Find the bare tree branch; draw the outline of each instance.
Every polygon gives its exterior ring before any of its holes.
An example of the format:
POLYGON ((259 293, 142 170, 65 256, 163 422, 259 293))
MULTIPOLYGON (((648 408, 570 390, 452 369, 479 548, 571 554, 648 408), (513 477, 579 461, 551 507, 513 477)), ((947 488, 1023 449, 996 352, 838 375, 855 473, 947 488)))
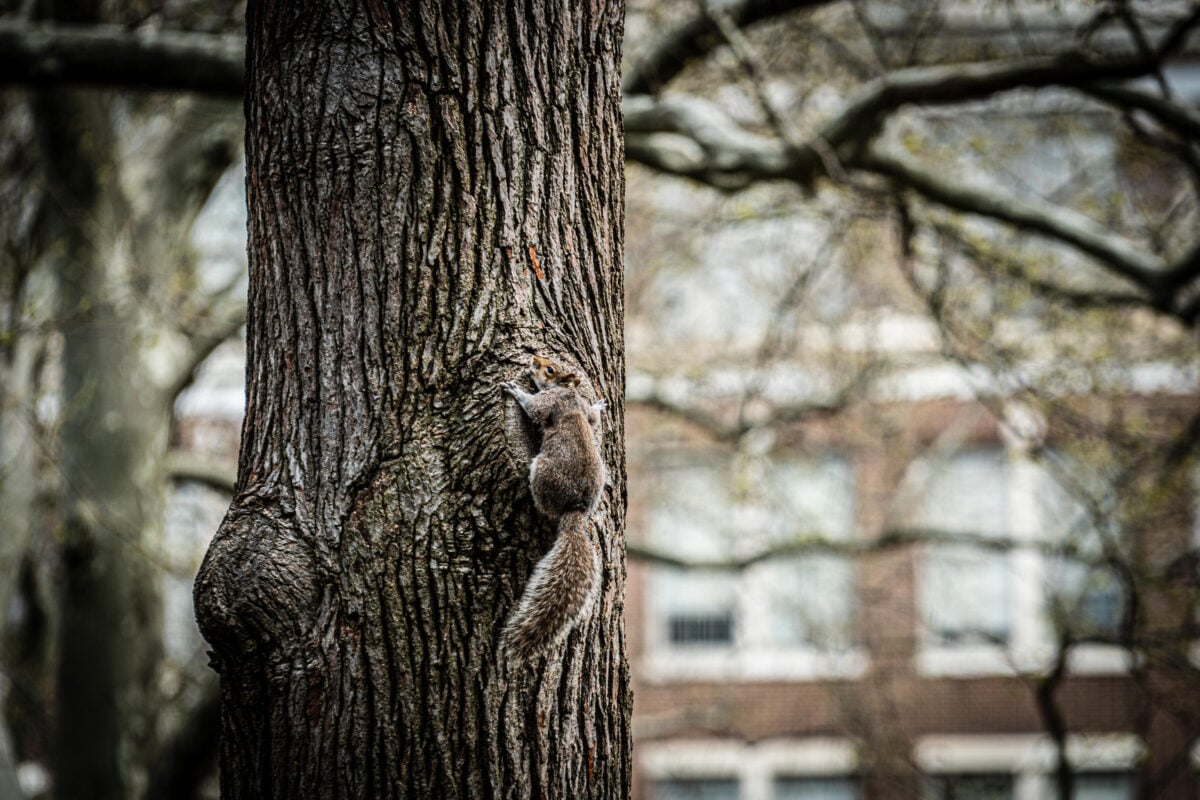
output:
POLYGON ((875 152, 863 158, 861 166, 898 181, 898 185, 911 189, 928 198, 950 208, 1003 221, 1020 228, 1041 233, 1069 244, 1103 262, 1118 274, 1143 287, 1157 289, 1161 284, 1166 266, 1152 256, 1131 246, 1124 238, 1110 234, 1100 225, 1084 215, 1064 207, 1004 195, 995 191, 957 182, 900 156, 875 152))
POLYGON ((1181 17, 1170 27, 1155 50, 1155 54, 1160 60, 1182 49, 1186 46, 1191 33, 1200 23, 1200 4, 1193 4, 1188 14, 1181 17))
POLYGON ((1179 134, 1194 139, 1200 139, 1200 113, 1190 107, 1138 89, 1111 83, 1084 84, 1080 90, 1119 108, 1141 110, 1156 118, 1161 124, 1171 128, 1179 134))
POLYGON ((1177 315, 1182 321, 1189 325, 1195 325, 1200 319, 1200 295, 1185 304, 1178 310, 1177 315))
POLYGON ((188 232, 219 181, 240 156, 243 136, 243 121, 240 105, 224 98, 219 99, 191 97, 173 109, 173 119, 168 131, 153 150, 153 165, 147 172, 154 177, 148 191, 152 223, 161 226, 164 219, 175 221, 178 231, 188 232), (161 181, 162 174, 172 176, 172 180, 161 181))
MULTIPOLYGON (((1043 234, 1070 245, 1094 258, 1114 273, 1125 278, 1149 294, 1142 302, 1190 323, 1195 315, 1187 306, 1178 307, 1175 293, 1200 276, 1200 243, 1195 244, 1176 262, 1166 263, 1144 251, 1137 249, 1124 238, 1108 233, 1104 227, 1084 215, 1064 207, 1016 197, 954 181, 894 154, 871 153, 861 160, 861 166, 896 180, 898 184, 946 207, 1008 223, 1018 228, 1043 234)), ((1138 299, 1123 293, 1088 293, 1101 302, 1125 304, 1138 299)), ((1059 289, 1061 295, 1069 290, 1059 289)))
POLYGON ((1133 59, 1101 61, 1073 53, 1057 56, 899 70, 872 82, 834 119, 827 123, 811 141, 790 146, 746 131, 714 104, 696 97, 680 96, 658 99, 645 96, 627 96, 622 106, 625 117, 627 157, 666 172, 681 175, 724 189, 737 189, 759 180, 789 180, 806 186, 827 171, 819 148, 830 147, 845 168, 854 166, 865 145, 878 134, 889 115, 908 104, 945 105, 978 100, 1018 88, 1077 87, 1144 75, 1157 65, 1153 60, 1133 59))
POLYGON ((247 303, 246 293, 234 287, 213 300, 208 313, 199 322, 194 322, 185 347, 185 352, 178 360, 173 371, 164 384, 169 397, 174 398, 190 383, 196 370, 217 347, 238 333, 245 324, 247 303))
POLYGON ((174 481, 179 482, 188 481, 203 484, 217 491, 233 495, 236 477, 236 472, 232 467, 212 462, 188 453, 173 451, 168 455, 167 469, 174 481))
POLYGON ((845 410, 876 376, 877 371, 869 367, 861 370, 827 402, 806 402, 775 405, 766 414, 752 422, 742 419, 735 423, 727 423, 718 416, 695 404, 680 404, 655 391, 628 390, 626 397, 626 406, 637 406, 673 416, 699 429, 716 442, 736 443, 750 431, 795 423, 815 417, 831 416, 845 410))
POLYGON ((1162 279, 1165 288, 1172 290, 1182 288, 1200 276, 1200 242, 1198 242, 1175 263, 1167 269, 1162 279))
POLYGON ((784 179, 807 185, 820 169, 821 161, 814 149, 806 145, 790 152, 783 143, 745 131, 713 103, 694 96, 675 96, 659 100, 646 96, 626 97, 622 105, 626 134, 626 157, 667 173, 683 176, 726 190, 740 189, 760 180, 784 179))
POLYGON ((708 14, 722 37, 727 43, 741 65, 749 80, 759 106, 777 136, 789 150, 795 148, 795 138, 788 124, 767 93, 766 80, 766 69, 760 57, 737 25, 723 9, 709 8, 708 14))
POLYGON ((705 560, 685 558, 665 550, 633 542, 627 544, 628 558, 660 566, 700 570, 739 571, 772 559, 820 555, 848 558, 857 558, 874 555, 913 545, 952 546, 967 546, 993 552, 1033 551, 1087 565, 1100 566, 1108 563, 1105 559, 1086 552, 1070 543, 1037 539, 1017 539, 1010 537, 996 537, 967 532, 930 528, 889 528, 874 540, 835 540, 820 534, 801 533, 789 539, 746 556, 705 560))
MULTIPOLYGON (((703 58, 723 44, 711 17, 703 11, 662 37, 651 51, 637 59, 624 73, 623 88, 626 93, 635 95, 656 93, 691 64, 703 58)), ((832 0, 741 0, 719 9, 734 25, 742 28, 801 9, 817 7, 828 4, 832 0)))
POLYGON ((1046 673, 1034 679, 1033 694, 1037 711, 1044 728, 1054 742, 1055 750, 1054 781, 1059 797, 1068 798, 1074 796, 1074 772, 1068 759, 1067 748, 1068 727, 1057 698, 1058 693, 1067 674, 1069 657, 1072 642, 1066 626, 1060 626, 1053 664, 1046 673))
MULTIPOLYGON (((1075 81, 1096 71, 1079 67, 1077 59, 1037 59, 1018 64, 982 65, 972 69, 944 68, 907 70, 877 82, 813 139, 837 148, 842 168, 861 169, 884 175, 938 203, 962 211, 992 218, 1057 239, 1087 254, 1147 292, 1154 307, 1182 314, 1185 310, 1173 309, 1173 293, 1200 275, 1200 246, 1195 247, 1176 264, 1168 265, 1078 212, 1059 206, 1009 196, 955 182, 897 156, 863 151, 855 146, 864 130, 877 131, 885 114, 909 102, 947 102, 980 97, 1020 85, 1047 85, 1056 81, 1075 81), (1054 65, 1068 65, 1062 72, 1054 65)), ((646 97, 626 98, 627 156, 666 172, 684 175, 723 189, 738 189, 759 180, 784 179, 807 185, 828 168, 812 142, 794 147, 745 131, 713 104, 699 98, 678 96, 659 100, 646 97)), ((1125 62, 1100 71, 1112 73, 1149 69, 1145 62, 1135 67, 1125 62)))
POLYGON ((47 26, 24 23, 0 22, 0 82, 42 86, 67 83, 100 86, 189 91, 240 98, 244 88, 244 39, 240 37, 170 31, 154 32, 132 32, 120 26, 47 26))
MULTIPOLYGON (((244 83, 243 37, 179 31, 130 31, 126 27, 106 25, 53 26, 11 21, 0 22, 0 82, 31 85, 72 84, 198 92, 236 98, 242 95, 244 83)), ((639 58, 625 73, 624 92, 630 96, 657 92, 690 65, 724 44, 707 12, 699 14, 665 35, 648 54, 639 58)), ((743 28, 800 10, 828 5, 832 0, 739 0, 719 9, 736 26, 743 28)), ((1148 53, 1156 63, 1186 45, 1189 33, 1198 23, 1196 9, 1165 31, 1161 42, 1148 53)), ((1052 47, 1061 43, 1063 30, 1056 29, 1046 35, 1052 47)), ((993 42, 998 32, 979 31, 971 36, 993 42)), ((1103 80, 1107 76, 1098 74, 1092 80, 1103 80)))
POLYGON ((1053 281, 1034 276, 1019 260, 997 250, 981 247, 963 235, 961 231, 951 225, 927 222, 926 225, 953 243, 978 266, 985 270, 992 270, 1008 278, 1014 279, 1028 286, 1040 295, 1076 308, 1155 307, 1146 295, 1132 291, 1125 292, 1094 289, 1073 289, 1053 281))
MULTIPOLYGON (((724 44, 716 33, 712 18, 701 12, 663 36, 648 53, 635 57, 625 72, 623 88, 627 95, 656 94, 692 64, 704 58, 724 44)), ((1066 42, 1071 42, 1081 20, 1063 14, 1038 24, 1035 31, 1029 26, 1022 26, 1020 48, 1014 48, 1009 40, 1014 34, 1011 26, 998 27, 984 19, 945 25, 938 35, 950 44, 938 58, 944 61, 978 58, 985 49, 989 53, 1022 54, 1033 43, 1035 52, 1049 54, 1062 51, 1066 42)), ((828 5, 831 0, 741 0, 719 8, 737 27, 744 28, 800 10, 828 5)), ((1188 46, 1187 33, 1197 24, 1195 10, 1170 27, 1155 25, 1147 29, 1147 34, 1163 34, 1159 45, 1152 50, 1157 60, 1188 46)), ((900 38, 913 39, 909 22, 898 25, 881 25, 876 29, 880 35, 888 39, 900 38)), ((856 56, 842 52, 858 71, 865 68, 856 56)), ((910 48, 928 41, 918 36, 910 44, 910 48)), ((826 43, 842 49, 842 42, 833 40, 826 43)), ((823 31, 815 30, 816 37, 828 40, 823 31)), ((1101 44, 1110 46, 1114 37, 1110 35, 1101 44)))
POLYGON ((1127 79, 1141 76, 1153 70, 1158 62, 1153 59, 1099 59, 1070 51, 1062 55, 905 69, 890 73, 870 83, 841 114, 823 130, 823 138, 837 146, 853 141, 864 143, 876 135, 889 114, 906 105, 949 105, 988 98, 996 94, 1022 88, 1073 87, 1088 85, 1098 81, 1127 79))
MULTIPOLYGON (((791 147, 745 131, 712 104, 697 98, 679 97, 662 100, 635 96, 625 99, 627 156, 665 172, 682 175, 725 189, 741 188, 759 180, 790 180, 805 185, 831 170, 830 159, 847 167, 893 111, 911 103, 946 104, 978 99, 1020 87, 1035 88, 1054 85, 1082 87, 1143 75, 1157 69, 1163 51, 1178 46, 1184 25, 1181 21, 1148 58, 1101 61, 1079 54, 902 70, 873 82, 811 141, 791 147)), ((212 91, 233 96, 241 93, 241 39, 184 33, 136 34, 115 27, 53 28, 11 23, 0 25, 0 80, 34 82, 64 81, 212 91)), ((722 11, 727 20, 742 25, 814 3, 777 0, 748 0, 722 11)), ((696 53, 698 38, 717 39, 709 15, 699 15, 694 32, 683 38, 696 53)), ((627 86, 635 92, 641 84, 636 73, 627 86)), ((1132 264, 1128 254, 1109 263, 1132 264)), ((1154 106, 1163 115, 1170 114, 1160 103, 1154 106)), ((1174 115, 1187 121, 1188 112, 1174 115)))

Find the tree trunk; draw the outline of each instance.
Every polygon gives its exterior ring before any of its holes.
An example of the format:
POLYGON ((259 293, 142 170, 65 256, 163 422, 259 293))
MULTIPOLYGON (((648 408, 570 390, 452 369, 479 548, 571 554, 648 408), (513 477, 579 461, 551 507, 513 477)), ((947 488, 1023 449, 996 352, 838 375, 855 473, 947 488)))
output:
MULTIPOLYGON (((0 614, 7 615, 18 590, 22 564, 34 533, 37 508, 37 466, 38 442, 34 432, 33 408, 36 401, 36 367, 45 350, 45 336, 29 330, 23 330, 0 347, 0 533, 0 614)), ((0 299, 8 308, 0 312, 0 329, 6 333, 20 330, 15 317, 8 317, 4 312, 24 304, 40 309, 52 301, 44 269, 33 270, 29 275, 19 275, 27 266, 15 264, 16 258, 0 256, 0 299)), ((0 800, 20 800, 21 796, 16 777, 16 756, 4 712, 7 708, 8 686, 15 663, 10 651, 0 663, 6 679, 0 681, 0 800)), ((10 636, 7 621, 0 624, 0 636, 10 636)), ((7 241, 20 241, 15 235, 7 241)))
POLYGON ((624 550, 622 164, 618 67, 623 10, 620 3, 529 2, 289 3, 262 1, 249 5, 246 98, 250 261, 247 394, 237 493, 196 580, 197 617, 214 651, 223 692, 222 793, 224 798, 365 797, 625 797, 629 792, 631 699, 623 643, 624 550), (542 352, 580 371, 611 407, 602 446, 610 477, 591 527, 605 567, 598 602, 563 645, 527 663, 497 658, 498 634, 553 533, 533 510, 519 411, 501 396, 500 381, 523 378, 530 353, 542 352))
POLYGON ((124 800, 131 793, 138 752, 145 747, 152 721, 151 693, 161 652, 161 606, 154 555, 158 551, 165 483, 164 461, 169 423, 169 403, 154 386, 141 358, 140 329, 131 324, 124 273, 128 260, 121 236, 127 213, 115 177, 118 166, 107 98, 55 89, 39 94, 35 103, 42 148, 56 201, 49 226, 56 268, 62 339, 62 407, 57 446, 62 489, 61 573, 55 701, 55 789, 57 796, 124 800))

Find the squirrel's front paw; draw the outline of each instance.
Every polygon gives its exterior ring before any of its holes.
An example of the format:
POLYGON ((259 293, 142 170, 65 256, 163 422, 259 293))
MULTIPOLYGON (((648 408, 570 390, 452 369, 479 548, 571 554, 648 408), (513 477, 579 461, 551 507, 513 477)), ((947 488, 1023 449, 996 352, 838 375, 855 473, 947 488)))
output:
POLYGON ((500 389, 515 398, 519 397, 520 389, 515 382, 509 381, 505 381, 500 384, 500 389))

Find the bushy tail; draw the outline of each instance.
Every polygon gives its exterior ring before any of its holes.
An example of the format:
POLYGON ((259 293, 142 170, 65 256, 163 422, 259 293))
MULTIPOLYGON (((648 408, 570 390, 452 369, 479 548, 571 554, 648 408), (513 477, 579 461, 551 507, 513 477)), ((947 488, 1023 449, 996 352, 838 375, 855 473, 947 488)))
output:
POLYGON ((560 641, 589 608, 599 583, 600 565, 598 555, 587 535, 587 515, 582 512, 568 512, 559 519, 557 539, 550 551, 538 563, 515 610, 511 615, 501 636, 501 651, 508 656, 521 659, 530 658, 560 641))

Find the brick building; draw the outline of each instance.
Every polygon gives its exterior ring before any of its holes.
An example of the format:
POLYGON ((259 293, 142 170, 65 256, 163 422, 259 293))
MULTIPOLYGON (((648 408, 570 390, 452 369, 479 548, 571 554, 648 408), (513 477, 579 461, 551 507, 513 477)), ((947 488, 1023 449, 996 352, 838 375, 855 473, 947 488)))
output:
MULTIPOLYGON (((1194 636, 1195 572, 1129 583, 1116 570, 1140 574, 1186 560, 1196 532, 1193 479, 1179 480, 1138 511, 1103 508, 1089 515, 1089 501, 1121 503, 1097 478, 1092 496, 1064 485, 1088 470, 1056 444, 1066 433, 1031 423, 1015 403, 1002 423, 977 401, 933 395, 873 406, 845 415, 798 424, 757 446, 724 447, 659 413, 632 413, 629 426, 630 474, 628 644, 635 685, 635 797, 639 800, 850 800, 854 798, 1054 799, 1057 752, 1052 733, 1060 730, 1079 800, 1198 797, 1196 740, 1200 735, 1200 680, 1194 636), (1131 542, 1127 564, 1105 564, 1112 537, 1131 542), (686 563, 737 564, 737 569, 680 567, 686 563), (1065 630, 1073 638, 1069 649, 1058 647, 1065 630)), ((1151 431, 1195 408, 1195 397, 1167 392, 1106 402, 1110 412, 1139 415, 1151 431)))

